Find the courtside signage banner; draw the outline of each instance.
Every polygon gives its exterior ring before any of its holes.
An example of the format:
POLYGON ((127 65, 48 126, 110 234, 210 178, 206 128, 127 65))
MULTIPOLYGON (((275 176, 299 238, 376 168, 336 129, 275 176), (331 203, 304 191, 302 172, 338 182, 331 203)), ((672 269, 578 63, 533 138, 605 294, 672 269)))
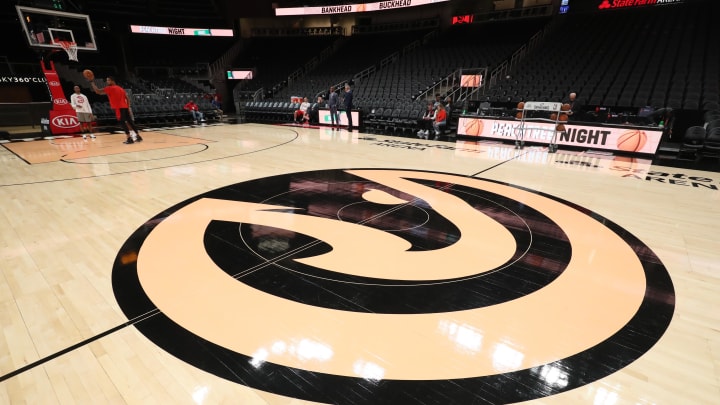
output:
POLYGON ((187 36, 211 36, 234 37, 233 29, 192 28, 168 27, 131 25, 131 33, 168 35, 187 36))
POLYGON ((303 15, 340 14, 380 11, 433 4, 446 2, 450 0, 391 0, 372 3, 351 4, 316 7, 302 7, 276 8, 275 12, 277 16, 303 15))
POLYGON ((647 6, 662 5, 683 3, 685 0, 601 0, 597 7, 599 10, 614 9, 647 6))
MULTIPOLYGON (((580 147, 646 154, 655 154, 662 138, 662 130, 645 128, 623 128, 596 126, 589 126, 570 124, 565 124, 566 131, 557 133, 556 144, 580 147)), ((522 133, 523 139, 527 142, 550 144, 555 134, 555 125, 551 123, 534 122, 526 121, 521 125, 521 121, 490 119, 467 117, 460 117, 458 124, 458 135, 473 136, 514 141, 522 133)))
MULTIPOLYGON (((324 125, 331 125, 332 121, 329 109, 322 108, 318 110, 319 116, 319 124, 324 125)), ((353 127, 360 127, 360 115, 358 110, 352 110, 351 114, 353 121, 353 127)), ((345 110, 340 110, 339 108, 338 112, 340 120, 339 125, 343 126, 347 126, 348 124, 347 116, 345 110)))

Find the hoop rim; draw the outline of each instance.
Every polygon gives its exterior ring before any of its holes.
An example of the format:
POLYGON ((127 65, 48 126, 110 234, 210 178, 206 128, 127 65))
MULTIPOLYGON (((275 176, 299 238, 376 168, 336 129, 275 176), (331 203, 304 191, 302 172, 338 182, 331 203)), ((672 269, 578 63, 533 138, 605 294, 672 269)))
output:
POLYGON ((77 43, 72 41, 58 40, 53 40, 53 43, 58 45, 67 53, 69 60, 74 61, 78 61, 77 56, 78 50, 77 43))
POLYGON ((60 46, 64 49, 69 49, 73 47, 77 47, 77 43, 72 41, 59 40, 55 40, 52 42, 60 46))

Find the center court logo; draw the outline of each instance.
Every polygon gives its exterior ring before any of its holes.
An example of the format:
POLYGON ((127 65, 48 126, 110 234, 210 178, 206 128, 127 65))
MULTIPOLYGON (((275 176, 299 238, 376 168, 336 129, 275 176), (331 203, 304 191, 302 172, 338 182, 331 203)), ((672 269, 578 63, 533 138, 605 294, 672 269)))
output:
POLYGON ((646 245, 607 219, 554 197, 492 181, 443 173, 371 169, 352 169, 293 173, 240 183, 200 195, 164 211, 135 232, 121 248, 113 270, 113 285, 117 300, 131 323, 160 347, 188 363, 223 378, 283 396, 322 403, 410 404, 420 398, 433 403, 453 404, 521 402, 555 394, 599 380, 635 361, 653 346, 666 330, 674 311, 674 290, 667 271, 646 245))

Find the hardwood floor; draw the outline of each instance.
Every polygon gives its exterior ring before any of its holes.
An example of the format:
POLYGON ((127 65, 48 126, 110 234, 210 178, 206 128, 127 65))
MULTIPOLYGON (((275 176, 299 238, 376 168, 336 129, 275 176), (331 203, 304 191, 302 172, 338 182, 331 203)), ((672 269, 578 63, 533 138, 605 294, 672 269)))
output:
POLYGON ((253 124, 237 124, 147 131, 141 144, 122 145, 123 135, 105 134, 92 141, 76 138, 5 144, 0 149, 0 260, 0 403, 65 404, 503 404, 718 404, 720 395, 720 177, 715 160, 678 161, 662 156, 650 159, 531 147, 520 150, 497 142, 432 141, 337 130, 253 124))

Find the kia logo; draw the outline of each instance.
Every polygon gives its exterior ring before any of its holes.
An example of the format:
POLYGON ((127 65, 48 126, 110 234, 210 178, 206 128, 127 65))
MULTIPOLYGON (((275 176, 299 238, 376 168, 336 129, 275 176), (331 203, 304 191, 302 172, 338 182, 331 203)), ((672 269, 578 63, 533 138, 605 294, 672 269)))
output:
POLYGON ((47 83, 51 86, 60 86, 60 83, 56 81, 51 81, 47 83))
POLYGON ((73 128, 79 125, 77 117, 68 115, 62 115, 53 118, 51 122, 53 126, 60 128, 73 128))
POLYGON ((54 99, 53 102, 54 104, 59 105, 64 105, 68 104, 68 101, 65 99, 54 99))

